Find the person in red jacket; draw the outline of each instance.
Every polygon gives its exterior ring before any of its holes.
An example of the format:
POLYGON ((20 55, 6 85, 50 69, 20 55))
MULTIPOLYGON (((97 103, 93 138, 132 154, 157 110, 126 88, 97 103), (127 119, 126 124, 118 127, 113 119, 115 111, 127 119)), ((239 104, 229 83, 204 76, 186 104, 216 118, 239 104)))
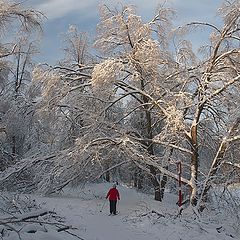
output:
POLYGON ((116 184, 113 184, 113 186, 108 192, 106 196, 106 199, 109 198, 110 206, 110 215, 112 214, 116 215, 117 212, 116 209, 117 200, 120 200, 120 196, 119 192, 116 187, 116 184))

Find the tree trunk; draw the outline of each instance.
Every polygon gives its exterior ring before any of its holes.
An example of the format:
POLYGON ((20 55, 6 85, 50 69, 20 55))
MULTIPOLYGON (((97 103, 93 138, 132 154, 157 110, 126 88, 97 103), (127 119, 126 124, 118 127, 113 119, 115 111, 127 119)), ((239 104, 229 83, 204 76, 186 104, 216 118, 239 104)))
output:
POLYGON ((139 177, 137 183, 137 189, 139 189, 139 190, 143 188, 143 182, 141 177, 139 177))
MULTIPOLYGON (((152 176, 151 179, 152 183, 154 187, 154 199, 157 201, 162 201, 161 195, 160 192, 160 185, 158 180, 156 176, 157 174, 157 170, 155 167, 151 166, 150 167, 150 172, 152 176)), ((145 115, 147 123, 146 130, 147 130, 146 137, 149 139, 153 139, 152 128, 152 121, 151 114, 149 110, 147 105, 144 105, 145 111, 145 115)), ((146 142, 145 144, 149 153, 149 154, 154 155, 154 152, 152 142, 146 142)), ((144 81, 142 78, 141 83, 141 90, 145 91, 144 81)), ((144 103, 148 103, 149 101, 147 97, 145 96, 142 97, 144 103)))
POLYGON ((136 178, 137 176, 137 189, 142 189, 143 187, 143 182, 142 169, 138 169, 137 174, 136 178))
MULTIPOLYGON (((162 201, 161 195, 160 192, 160 186, 159 182, 157 178, 157 169, 155 167, 151 166, 150 167, 150 173, 152 174, 152 178, 151 178, 153 186, 154 186, 154 199, 157 201, 162 201)), ((151 119, 151 115, 149 111, 147 110, 146 110, 147 128, 148 139, 152 139, 153 138, 152 134, 151 119)), ((148 143, 150 142, 146 143, 146 144, 148 148, 147 149, 149 153, 149 154, 154 155, 154 152, 152 143, 148 143)))
POLYGON ((16 138, 14 135, 12 138, 12 153, 15 157, 16 153, 16 138))
POLYGON ((142 181, 143 183, 142 179, 143 181, 142 176, 142 170, 140 169, 136 169, 134 172, 133 180, 134 186, 134 187, 138 189, 142 189, 143 188, 142 181))
MULTIPOLYGON (((165 188, 166 185, 168 180, 168 176, 165 174, 164 173, 160 183, 160 194, 161 200, 162 200, 164 196, 165 188)), ((170 158, 173 152, 173 148, 172 150, 171 148, 168 161, 170 162, 171 159, 170 158)), ((164 167, 167 169, 165 170, 168 170, 168 166, 164 167)))
POLYGON ((191 188, 191 192, 190 201, 192 205, 196 206, 197 202, 197 184, 198 166, 198 156, 197 137, 197 123, 194 123, 191 129, 191 149, 192 153, 190 166, 191 170, 191 179, 190 179, 192 190, 191 188))
POLYGON ((160 192, 160 185, 158 180, 157 179, 156 174, 157 176, 156 168, 152 166, 150 166, 150 173, 152 174, 152 178, 151 178, 153 186, 154 186, 154 199, 157 201, 162 201, 161 195, 160 192))
POLYGON ((165 188, 167 181, 168 180, 167 175, 164 174, 160 183, 160 196, 161 200, 162 200, 164 196, 165 188))
POLYGON ((110 182, 110 172, 108 170, 105 175, 105 180, 108 182, 110 182))

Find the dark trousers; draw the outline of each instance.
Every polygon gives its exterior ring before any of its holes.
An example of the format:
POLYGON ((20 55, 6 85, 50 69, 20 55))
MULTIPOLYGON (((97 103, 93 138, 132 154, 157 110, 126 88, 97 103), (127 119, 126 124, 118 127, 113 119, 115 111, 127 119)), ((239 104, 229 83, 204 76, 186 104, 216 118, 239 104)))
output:
POLYGON ((116 208, 117 200, 109 200, 110 204, 110 214, 116 214, 116 208))

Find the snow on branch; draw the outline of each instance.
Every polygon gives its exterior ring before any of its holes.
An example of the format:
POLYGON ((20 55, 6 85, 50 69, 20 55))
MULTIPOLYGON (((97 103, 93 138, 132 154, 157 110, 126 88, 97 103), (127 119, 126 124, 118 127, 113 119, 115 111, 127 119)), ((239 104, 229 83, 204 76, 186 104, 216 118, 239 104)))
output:
POLYGON ((0 54, 0 58, 3 58, 11 55, 14 54, 15 50, 17 46, 17 44, 15 44, 10 52, 6 53, 4 53, 0 54))
POLYGON ((214 97, 218 95, 228 88, 228 87, 237 82, 240 80, 240 75, 237 76, 231 80, 229 81, 220 88, 215 91, 209 96, 203 99, 202 103, 200 104, 202 105, 214 98, 214 97))
POLYGON ((223 161, 222 164, 226 164, 240 169, 240 164, 227 161, 223 161))
MULTIPOLYGON (((82 239, 77 235, 71 232, 65 230, 72 230, 77 229, 69 225, 65 224, 62 218, 55 212, 44 209, 39 209, 39 206, 34 205, 32 206, 27 204, 23 207, 25 207, 24 211, 20 214, 15 214, 13 213, 11 217, 3 215, 0 220, 0 226, 2 226, 1 236, 3 237, 12 236, 12 232, 15 232, 21 240, 24 233, 33 234, 37 232, 44 232, 53 231, 60 232, 64 231, 71 235, 75 236, 77 238, 82 239)), ((7 201, 11 199, 6 198, 1 204, 5 203, 7 201)), ((27 202, 19 201, 19 205, 27 202)), ((11 211, 11 208, 8 210, 11 211)), ((6 238, 1 238, 4 239, 6 238)))
POLYGON ((36 10, 32 9, 27 9, 23 7, 21 2, 17 3, 12 3, 8 1, 1 1, 0 22, 0 27, 2 31, 6 31, 8 25, 9 25, 13 22, 17 23, 20 27, 18 28, 23 31, 28 33, 32 32, 37 29, 41 32, 42 30, 42 20, 44 19, 44 15, 40 12, 36 10))
POLYGON ((203 187, 201 190, 201 194, 200 199, 198 202, 198 207, 200 207, 200 205, 204 199, 211 186, 211 180, 213 176, 215 176, 216 173, 221 162, 223 162, 223 158, 231 141, 228 141, 229 137, 231 140, 231 136, 238 127, 240 123, 240 118, 237 118, 230 128, 229 129, 227 134, 228 135, 223 137, 221 142, 219 146, 216 154, 212 161, 211 166, 206 177, 204 182, 203 187))
MULTIPOLYGON (((138 162, 139 166, 141 166, 141 164, 146 165, 152 166, 159 170, 161 173, 166 175, 176 180, 180 179, 179 178, 178 174, 176 174, 168 170, 162 166, 156 161, 157 157, 155 155, 154 158, 150 155, 145 151, 146 152, 142 152, 138 151, 135 147, 131 146, 137 143, 135 143, 130 141, 127 141, 124 145, 124 151, 126 151, 126 153, 133 161, 138 162)), ((192 186, 192 183, 188 180, 187 179, 182 177, 181 180, 183 182, 189 185, 190 186, 192 186)))

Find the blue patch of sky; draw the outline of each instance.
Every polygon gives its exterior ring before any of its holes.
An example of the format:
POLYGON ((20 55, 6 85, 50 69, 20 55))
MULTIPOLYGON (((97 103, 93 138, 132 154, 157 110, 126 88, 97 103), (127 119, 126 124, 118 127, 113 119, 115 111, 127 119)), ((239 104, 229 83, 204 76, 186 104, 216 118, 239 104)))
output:
MULTIPOLYGON (((42 38, 41 45, 40 54, 36 57, 36 61, 41 62, 46 62, 52 64, 63 57, 63 51, 61 50, 63 47, 63 34, 67 32, 70 25, 76 25, 80 31, 87 32, 92 40, 94 38, 96 31, 96 26, 99 21, 98 7, 100 3, 106 3, 106 5, 113 7, 117 5, 119 6, 119 1, 115 0, 102 1, 94 0, 27 0, 25 3, 26 6, 31 6, 36 9, 44 12, 48 19, 44 21, 43 27, 44 31, 42 38)), ((221 20, 217 17, 216 12, 222 1, 220 0, 203 0, 199 1, 193 0, 170 0, 166 1, 166 5, 176 9, 177 13, 174 23, 177 26, 188 23, 192 21, 197 21, 215 23, 219 25, 221 20)), ((126 0, 121 2, 124 4, 132 4, 136 6, 138 15, 140 15, 144 21, 148 21, 153 17, 159 2, 156 0, 126 0)), ((197 50, 198 46, 208 41, 209 30, 206 27, 206 30, 199 30, 188 37, 192 42, 194 49, 197 50)))

